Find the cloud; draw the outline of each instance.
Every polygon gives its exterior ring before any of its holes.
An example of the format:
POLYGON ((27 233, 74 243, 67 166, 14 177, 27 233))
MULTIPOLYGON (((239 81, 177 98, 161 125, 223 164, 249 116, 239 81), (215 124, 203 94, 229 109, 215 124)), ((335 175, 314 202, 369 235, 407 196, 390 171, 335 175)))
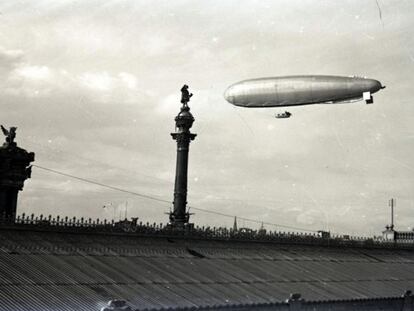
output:
POLYGON ((122 72, 118 74, 118 76, 125 84, 129 89, 136 89, 137 87, 137 79, 133 74, 125 72, 122 72))
POLYGON ((14 73, 15 74, 23 79, 36 80, 48 80, 52 78, 52 74, 50 70, 47 66, 32 66, 22 65, 15 70, 14 73))
POLYGON ((87 72, 80 75, 79 80, 81 84, 82 85, 90 89, 97 91, 111 91, 114 87, 115 82, 114 78, 110 76, 107 72, 103 72, 93 73, 87 72))
POLYGON ((58 68, 53 68, 49 66, 37 64, 28 64, 22 57, 14 58, 13 56, 8 64, 7 69, 0 72, 0 76, 4 81, 3 86, 0 92, 7 96, 33 98, 39 98, 69 96, 76 94, 82 98, 86 98, 90 101, 105 103, 124 103, 141 102, 137 100, 147 96, 144 92, 137 90, 138 81, 135 75, 127 72, 111 73, 107 71, 88 71, 77 74, 66 69, 58 68))
POLYGON ((20 62, 23 57, 23 51, 19 49, 7 49, 1 46, 0 47, 0 68, 4 69, 8 69, 12 68, 17 64, 20 62))
POLYGON ((98 72, 86 72, 82 73, 75 78, 77 83, 73 87, 77 89, 80 89, 89 100, 104 103, 118 103, 134 104, 136 105, 144 102, 144 99, 150 96, 145 90, 140 90, 137 88, 138 84, 138 79, 134 74, 126 72, 112 73, 105 71, 100 71, 98 72))

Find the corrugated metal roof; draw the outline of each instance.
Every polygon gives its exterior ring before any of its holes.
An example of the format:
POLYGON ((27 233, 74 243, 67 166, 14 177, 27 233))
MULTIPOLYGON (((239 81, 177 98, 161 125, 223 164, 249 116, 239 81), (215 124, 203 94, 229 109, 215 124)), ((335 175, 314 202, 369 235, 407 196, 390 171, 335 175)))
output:
POLYGON ((181 240, 177 238, 131 236, 104 234, 83 234, 55 232, 39 232, 28 230, 0 229, 0 310, 99 310, 112 298, 124 299, 132 306, 139 309, 150 308, 259 303, 283 301, 293 292, 299 292, 306 300, 327 300, 399 296, 407 289, 414 289, 414 250, 349 248, 247 242, 200 240, 181 240))

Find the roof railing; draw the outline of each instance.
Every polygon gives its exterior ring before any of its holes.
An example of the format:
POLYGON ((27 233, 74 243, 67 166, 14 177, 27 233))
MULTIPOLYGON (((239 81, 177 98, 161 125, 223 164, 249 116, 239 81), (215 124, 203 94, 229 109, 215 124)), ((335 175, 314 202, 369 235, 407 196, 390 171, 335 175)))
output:
POLYGON ((32 214, 28 215, 24 213, 14 218, 0 215, 0 227, 11 227, 51 231, 90 232, 115 233, 155 236, 169 236, 199 239, 210 239, 244 241, 251 241, 306 244, 318 245, 368 247, 397 247, 414 248, 413 241, 404 240, 400 242, 379 240, 373 238, 344 235, 332 235, 327 232, 323 234, 318 233, 290 232, 265 230, 261 229, 257 230, 242 228, 238 230, 233 230, 232 228, 203 226, 191 226, 187 227, 183 230, 178 230, 168 224, 143 222, 135 218, 116 221, 112 220, 100 219, 69 217, 36 215, 32 214))

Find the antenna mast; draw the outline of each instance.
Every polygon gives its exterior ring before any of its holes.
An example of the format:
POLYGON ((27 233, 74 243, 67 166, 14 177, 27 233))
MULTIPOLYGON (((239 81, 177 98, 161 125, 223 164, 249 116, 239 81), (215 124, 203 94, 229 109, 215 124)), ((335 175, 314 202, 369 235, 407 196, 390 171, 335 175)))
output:
POLYGON ((389 205, 391 209, 391 222, 390 229, 393 230, 394 226, 394 208, 396 205, 396 200, 393 198, 392 197, 389 201, 389 205))

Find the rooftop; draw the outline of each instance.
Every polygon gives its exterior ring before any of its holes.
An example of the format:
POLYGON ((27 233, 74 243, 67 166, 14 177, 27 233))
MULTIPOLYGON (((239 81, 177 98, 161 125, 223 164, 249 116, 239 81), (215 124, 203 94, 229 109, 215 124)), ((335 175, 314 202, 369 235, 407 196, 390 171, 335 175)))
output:
POLYGON ((250 232, 242 235, 227 229, 201 228, 185 231, 174 231, 167 226, 146 224, 94 222, 87 220, 19 217, 15 223, 2 221, 0 227, 0 292, 1 310, 98 310, 106 305, 109 300, 115 298, 124 299, 134 309, 222 305, 259 304, 282 302, 292 293, 299 293, 308 301, 366 298, 395 297, 414 287, 414 248, 410 245, 384 243, 363 239, 322 238, 315 235, 298 235, 283 233, 250 232))

